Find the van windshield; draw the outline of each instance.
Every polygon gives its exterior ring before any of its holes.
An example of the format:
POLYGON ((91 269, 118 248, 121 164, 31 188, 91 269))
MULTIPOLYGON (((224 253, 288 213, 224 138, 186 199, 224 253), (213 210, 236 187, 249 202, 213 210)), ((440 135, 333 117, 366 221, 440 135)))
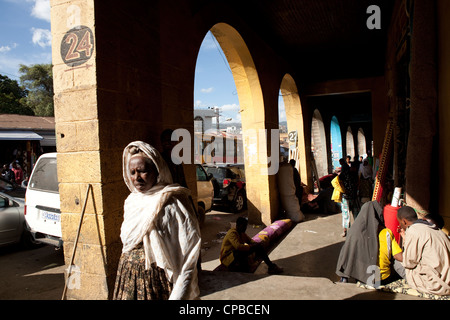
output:
POLYGON ((41 158, 38 162, 33 170, 33 173, 30 181, 28 185, 28 188, 36 190, 41 190, 53 192, 59 192, 59 185, 57 175, 57 163, 56 158, 41 158))

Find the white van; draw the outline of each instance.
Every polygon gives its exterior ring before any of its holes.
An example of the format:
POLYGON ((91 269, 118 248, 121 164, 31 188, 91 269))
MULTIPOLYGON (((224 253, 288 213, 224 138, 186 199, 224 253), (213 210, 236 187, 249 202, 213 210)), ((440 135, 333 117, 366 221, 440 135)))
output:
POLYGON ((48 153, 40 156, 34 167, 31 175, 29 179, 25 199, 25 218, 30 228, 30 232, 34 237, 36 241, 54 245, 58 247, 62 246, 61 218, 60 207, 59 185, 57 175, 57 166, 56 153, 48 153))

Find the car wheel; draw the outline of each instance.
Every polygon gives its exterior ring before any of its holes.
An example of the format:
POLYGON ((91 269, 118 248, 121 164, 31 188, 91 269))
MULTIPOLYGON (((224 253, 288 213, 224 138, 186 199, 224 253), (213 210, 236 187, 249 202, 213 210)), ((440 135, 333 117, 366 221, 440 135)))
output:
POLYGON ((236 213, 242 211, 245 205, 245 198, 242 192, 238 192, 235 199, 234 200, 232 206, 233 211, 236 213))
POLYGON ((202 205, 198 204, 198 211, 197 209, 198 216, 199 226, 202 227, 204 223, 205 219, 205 213, 206 215, 205 209, 202 205))

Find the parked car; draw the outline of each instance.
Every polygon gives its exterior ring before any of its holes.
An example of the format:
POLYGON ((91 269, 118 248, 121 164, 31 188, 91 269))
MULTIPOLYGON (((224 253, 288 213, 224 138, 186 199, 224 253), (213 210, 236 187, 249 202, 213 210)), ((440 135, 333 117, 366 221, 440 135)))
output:
POLYGON ((14 198, 19 198, 23 199, 25 196, 26 188, 23 187, 14 183, 3 178, 0 178, 0 192, 2 192, 14 198))
POLYGON ((197 187, 197 193, 198 213, 200 225, 202 225, 204 221, 206 213, 212 209, 214 193, 214 189, 212 181, 212 175, 208 175, 202 165, 198 164, 196 165, 197 187))
POLYGON ((60 206, 59 185, 57 176, 56 153, 48 153, 40 156, 34 167, 29 180, 25 198, 25 217, 27 222, 36 241, 60 247, 62 246, 62 239, 60 206))
POLYGON ((37 245, 28 229, 24 216, 24 200, 10 196, 0 191, 0 246, 4 246, 12 244, 20 243, 27 248, 32 248, 37 245))
POLYGON ((207 173, 212 175, 215 179, 213 180, 214 188, 214 204, 222 205, 226 205, 235 213, 242 211, 246 207, 247 203, 245 183, 245 176, 244 165, 236 164, 225 164, 221 165, 208 165, 204 167, 207 173))

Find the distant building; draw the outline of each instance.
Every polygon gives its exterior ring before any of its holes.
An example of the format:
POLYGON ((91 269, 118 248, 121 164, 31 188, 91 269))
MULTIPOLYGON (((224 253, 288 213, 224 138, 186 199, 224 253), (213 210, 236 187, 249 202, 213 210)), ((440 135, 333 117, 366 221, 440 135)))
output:
POLYGON ((41 117, 11 114, 0 114, 0 157, 1 165, 10 163, 17 160, 25 172, 29 175, 38 157, 43 153, 52 152, 56 152, 55 122, 54 117, 41 117))
POLYGON ((199 133, 203 133, 207 131, 207 130, 214 129, 218 130, 219 128, 219 109, 217 108, 212 108, 208 109, 194 109, 194 132, 199 133), (213 124, 212 118, 216 118, 216 120, 214 124, 213 124))

